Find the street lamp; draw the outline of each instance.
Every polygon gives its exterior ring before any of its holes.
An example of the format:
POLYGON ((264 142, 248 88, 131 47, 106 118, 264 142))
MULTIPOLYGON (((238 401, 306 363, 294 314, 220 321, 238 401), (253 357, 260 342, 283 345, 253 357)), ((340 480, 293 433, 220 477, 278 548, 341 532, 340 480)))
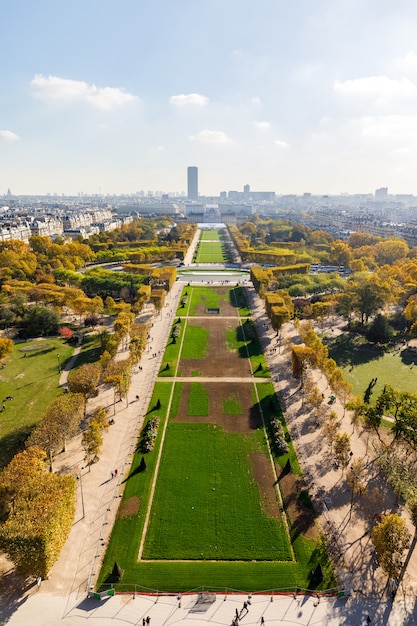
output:
POLYGON ((79 471, 78 477, 80 484, 80 490, 82 509, 82 519, 84 519, 85 515, 84 496, 83 492, 82 475, 82 469, 83 469, 82 467, 79 471))
POLYGON ((126 406, 128 406, 128 391, 127 376, 126 372, 124 373, 123 374, 124 388, 126 399, 126 406))

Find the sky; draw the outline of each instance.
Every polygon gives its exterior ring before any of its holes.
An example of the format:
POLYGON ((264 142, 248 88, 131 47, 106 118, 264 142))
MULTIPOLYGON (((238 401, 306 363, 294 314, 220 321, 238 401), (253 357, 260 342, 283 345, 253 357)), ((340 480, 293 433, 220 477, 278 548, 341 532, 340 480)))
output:
POLYGON ((214 0, 15 0, 1 3, 2 44, 0 112, 0 196, 10 189, 13 194, 133 194, 139 191, 183 192, 187 190, 186 167, 191 165, 199 168, 199 192, 203 195, 218 195, 221 191, 242 190, 247 183, 253 191, 302 194, 372 193, 379 187, 389 187, 389 193, 417 193, 417 2, 411 0, 214 0))

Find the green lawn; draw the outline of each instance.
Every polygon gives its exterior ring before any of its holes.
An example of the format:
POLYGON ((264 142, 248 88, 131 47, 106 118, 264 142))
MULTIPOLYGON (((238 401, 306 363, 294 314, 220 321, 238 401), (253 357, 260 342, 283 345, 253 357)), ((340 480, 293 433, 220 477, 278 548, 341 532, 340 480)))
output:
MULTIPOLYGON (((289 459, 291 464, 292 472, 300 476, 302 473, 293 444, 290 438, 288 429, 277 397, 272 383, 256 383, 256 388, 266 427, 269 431, 270 418, 275 416, 280 418, 289 447, 288 453, 283 455, 277 456, 272 447, 272 453, 278 465, 283 468, 289 459)), ((257 404, 257 397, 254 388, 253 393, 253 403, 257 404)))
POLYGON ((24 443, 31 429, 42 417, 53 400, 64 391, 59 386, 58 359, 61 369, 73 353, 74 348, 60 338, 43 338, 38 341, 33 340, 15 344, 11 354, 5 359, 6 367, 0 370, 0 404, 6 407, 0 418, 0 467, 6 465, 16 453, 24 447, 24 443), (12 396, 14 400, 4 401, 7 396, 12 396), (32 350, 40 345, 42 349, 32 350))
POLYGON ((221 231, 212 229, 208 230, 204 229, 200 231, 200 241, 220 241, 220 232, 221 231))
MULTIPOLYGON (((142 456, 139 452, 135 455, 99 579, 99 585, 104 584, 116 561, 124 571, 123 579, 117 588, 121 590, 141 589, 180 592, 202 587, 258 591, 299 587, 308 589, 311 572, 319 561, 328 572, 328 558, 314 543, 292 530, 293 547, 297 561, 291 561, 291 549, 283 521, 268 517, 263 511, 258 484, 253 477, 250 458, 253 452, 269 454, 264 431, 261 427, 249 434, 225 433, 219 425, 168 421, 161 460, 141 561, 137 560, 140 542, 149 505, 150 491, 163 430, 167 418, 166 411, 171 397, 170 419, 178 415, 184 384, 157 382, 147 418, 157 414, 161 420, 154 451, 146 455, 147 471, 137 472, 142 456), (160 409, 155 409, 158 398, 162 404, 160 409)), ((229 349, 237 350, 243 358, 250 358, 255 375, 269 375, 253 322, 247 319, 242 326, 231 330, 227 337, 229 349)), ((187 287, 187 306, 176 315, 195 314, 198 306, 221 308, 223 299, 232 297, 230 290, 220 294, 214 287, 187 287)), ((258 383, 253 388, 253 405, 260 403, 267 428, 272 414, 281 418, 285 433, 288 433, 272 383, 258 383)), ((203 358, 207 353, 209 334, 203 327, 186 325, 182 358, 203 358)), ((191 385, 187 412, 190 417, 209 415, 207 389, 197 380, 191 385)), ((244 409, 237 398, 224 394, 222 406, 224 414, 236 415, 244 409)), ((283 466, 289 458, 293 472, 301 474, 293 446, 289 440, 289 453, 273 459, 276 464, 283 466)), ((163 360, 178 363, 180 342, 168 347, 163 360)), ((244 310, 246 303, 236 292, 236 311, 244 310)), ((331 571, 321 588, 333 587, 334 581, 331 571)))
POLYGON ((221 293, 214 287, 198 286, 193 287, 185 287, 182 294, 181 299, 186 295, 187 299, 187 303, 185 307, 179 306, 175 315, 181 317, 181 315, 194 316, 198 314, 197 309, 202 306, 206 309, 211 308, 219 308, 221 311, 222 303, 228 303, 233 305, 236 309, 236 315, 243 316, 249 316, 250 312, 248 308, 243 288, 239 286, 237 287, 232 287, 228 290, 221 293))
POLYGON ((398 390, 415 393, 417 370, 417 351, 409 348, 393 351, 385 351, 383 347, 371 345, 359 337, 352 337, 348 334, 339 337, 336 341, 332 341, 329 345, 329 356, 335 359, 337 363, 342 369, 346 380, 353 385, 353 394, 362 397, 372 378, 378 378, 377 383, 373 389, 372 399, 376 399, 383 390, 384 385, 388 384, 398 390))
POLYGON ((169 423, 145 545, 143 559, 182 559, 291 560, 291 554, 283 523, 268 517, 262 511, 258 486, 253 479, 249 459, 250 453, 262 449, 259 438, 227 434, 213 424, 169 423))
POLYGON ((206 388, 203 384, 196 382, 190 383, 190 393, 187 412, 187 416, 209 416, 209 399, 208 392, 206 388))
MULTIPOLYGON (((162 472, 158 478, 150 529, 146 544, 146 552, 162 553, 177 551, 179 560, 184 558, 184 544, 191 560, 175 561, 165 560, 137 561, 139 545, 149 500, 150 489, 171 389, 170 383, 157 383, 150 406, 154 407, 159 398, 162 406, 157 412, 161 419, 155 450, 146 455, 147 468, 146 472, 137 472, 142 456, 141 452, 135 455, 99 579, 99 586, 103 586, 116 561, 125 572, 119 590, 161 590, 167 592, 180 592, 202 587, 209 589, 260 591, 279 589, 309 588, 310 572, 320 561, 326 569, 327 558, 323 550, 316 547, 314 542, 297 536, 293 544, 297 561, 271 561, 271 550, 280 552, 280 558, 289 558, 288 543, 281 524, 264 516, 260 508, 257 486, 251 479, 247 455, 253 449, 264 450, 263 433, 259 431, 249 438, 241 435, 227 435, 213 425, 169 424, 164 450, 162 472), (137 502, 138 509, 124 516, 124 506, 137 502), (232 560, 219 560, 219 550, 232 556, 232 560), (254 550, 262 557, 267 560, 254 560, 254 550), (260 521, 261 526, 253 528, 254 520, 260 521), (235 560, 237 553, 247 560, 235 560), (228 526, 230 533, 226 535, 224 525, 228 526), (280 537, 280 546, 275 545, 280 537), (215 560, 208 560, 211 554, 215 560)), ((271 384, 257 384, 263 403, 277 402, 271 384)), ((175 384, 171 415, 177 413, 183 385, 175 384)), ((323 588, 335 585, 330 571, 323 588)))
POLYGON ((242 405, 240 401, 233 395, 232 395, 227 398, 224 398, 222 402, 223 406, 223 413, 226 415, 241 415, 243 411, 242 405))
POLYGON ((228 247, 223 242, 219 241, 200 241, 197 248, 194 261, 197 263, 224 263, 229 260, 228 247))
POLYGON ((185 336, 181 354, 181 359, 202 359, 206 358, 208 353, 209 331, 204 327, 187 324, 185 332, 185 336))
POLYGON ((179 324, 174 324, 172 328, 176 326, 180 328, 180 332, 179 336, 175 340, 175 344, 171 333, 170 337, 166 346, 160 370, 158 375, 161 377, 170 377, 175 376, 175 373, 178 361, 182 338, 182 333, 183 335, 185 325, 185 321, 183 321, 179 324), (168 364, 169 368, 166 368, 168 364))

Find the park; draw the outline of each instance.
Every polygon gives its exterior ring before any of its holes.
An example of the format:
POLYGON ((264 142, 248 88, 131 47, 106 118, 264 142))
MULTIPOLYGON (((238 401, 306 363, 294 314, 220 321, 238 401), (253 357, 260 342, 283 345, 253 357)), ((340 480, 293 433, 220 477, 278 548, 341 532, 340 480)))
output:
POLYGON ((138 438, 138 448, 126 480, 118 517, 113 530, 100 577, 100 584, 105 588, 115 563, 125 572, 117 589, 148 588, 169 591, 185 591, 197 586, 257 590, 290 587, 310 588, 319 584, 310 577, 319 563, 327 573, 326 588, 333 586, 335 581, 325 554, 318 549, 319 534, 310 508, 300 499, 294 498, 293 488, 301 482, 301 472, 290 440, 287 453, 278 455, 270 443, 271 417, 278 417, 288 434, 242 287, 185 287, 176 313, 174 327, 181 327, 176 339, 168 342, 146 419, 159 418, 158 434, 153 452, 144 454, 138 438), (289 508, 283 506, 282 497, 293 504, 289 508))

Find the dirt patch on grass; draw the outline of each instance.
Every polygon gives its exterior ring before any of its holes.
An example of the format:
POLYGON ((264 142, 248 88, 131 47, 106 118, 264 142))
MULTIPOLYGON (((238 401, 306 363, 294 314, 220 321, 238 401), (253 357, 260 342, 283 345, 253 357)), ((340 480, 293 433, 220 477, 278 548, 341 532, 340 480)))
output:
POLYGON ((262 452, 250 454, 250 459, 252 467, 252 471, 254 479, 257 483, 260 491, 260 499, 263 510, 269 517, 278 519, 280 516, 280 511, 275 485, 274 487, 275 477, 269 460, 262 452))
POLYGON ((292 527, 299 535, 302 535, 309 539, 318 539, 320 534, 319 529, 315 521, 314 511, 302 503, 297 496, 300 491, 306 489, 304 482, 300 477, 290 473, 280 479, 280 486, 285 508, 292 527))
POLYGON ((252 385, 245 383, 240 385, 238 384, 209 382, 204 384, 209 396, 209 412, 208 416, 188 416, 188 405, 190 393, 190 383, 183 383, 183 389, 177 417, 173 420, 178 422, 211 423, 221 426, 225 432, 234 433, 249 433, 262 426, 262 422, 258 409, 253 406, 252 391, 252 385), (227 415, 223 413, 223 400, 231 397, 232 396, 242 405, 242 413, 235 415, 227 415))
MULTIPOLYGON (((226 332, 230 329, 236 328, 239 323, 238 321, 234 322, 223 318, 204 319, 204 326, 209 332, 208 356, 203 359, 181 359, 179 366, 180 376, 190 377, 194 371, 199 371, 202 377, 247 377, 251 376, 249 359, 241 357, 236 351, 230 351, 227 346, 226 336, 226 332)), ((201 320, 196 320, 188 319, 189 325, 201 326, 201 320)))
POLYGON ((139 510, 140 504, 139 498, 136 496, 132 496, 126 500, 121 502, 117 515, 118 518, 121 519, 129 517, 137 514, 139 510))

